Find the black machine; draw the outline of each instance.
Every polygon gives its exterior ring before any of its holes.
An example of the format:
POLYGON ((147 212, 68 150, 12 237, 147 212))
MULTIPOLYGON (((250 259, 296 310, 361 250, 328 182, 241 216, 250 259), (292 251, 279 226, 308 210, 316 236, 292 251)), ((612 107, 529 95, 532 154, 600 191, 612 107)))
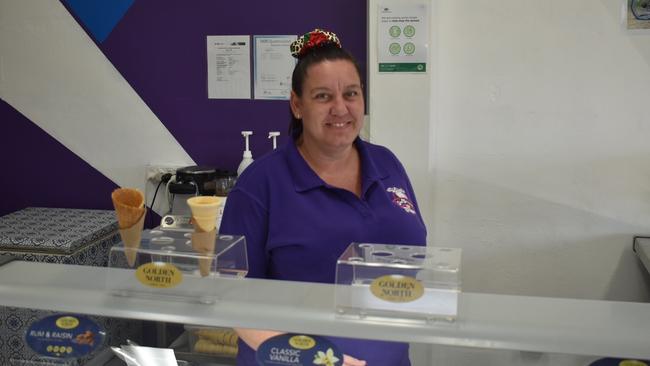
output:
POLYGON ((217 169, 205 166, 189 166, 177 169, 175 180, 169 183, 169 193, 174 194, 197 195, 215 195, 216 191, 216 187, 217 169))
POLYGON ((162 217, 161 224, 161 228, 167 229, 192 230, 190 222, 191 212, 186 202, 189 197, 198 195, 209 196, 226 196, 233 186, 236 180, 236 173, 205 166, 189 166, 177 169, 175 176, 168 184, 168 197, 170 204, 168 213, 162 217))

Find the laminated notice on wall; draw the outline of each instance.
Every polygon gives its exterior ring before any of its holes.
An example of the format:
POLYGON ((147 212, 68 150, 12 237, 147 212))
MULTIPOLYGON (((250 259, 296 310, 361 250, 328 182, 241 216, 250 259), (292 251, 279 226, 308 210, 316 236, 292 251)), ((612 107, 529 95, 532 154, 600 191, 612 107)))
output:
POLYGON ((251 99, 250 64, 250 36, 207 36, 207 57, 208 99, 251 99))
POLYGON ((291 43, 295 41, 297 37, 294 34, 285 36, 254 36, 254 99, 275 99, 288 100, 290 95, 292 74, 296 61, 289 52, 291 43))
POLYGON ((400 2, 385 2, 378 6, 378 60, 379 72, 426 72, 428 55, 429 37, 429 13, 427 4, 404 4, 400 2))

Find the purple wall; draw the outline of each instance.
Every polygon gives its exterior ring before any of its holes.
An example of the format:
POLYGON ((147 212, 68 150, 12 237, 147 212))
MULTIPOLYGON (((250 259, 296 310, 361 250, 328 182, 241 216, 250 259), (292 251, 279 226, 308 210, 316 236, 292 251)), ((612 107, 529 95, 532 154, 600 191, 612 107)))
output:
POLYGON ((116 185, 29 120, 0 98, 0 120, 4 132, 0 136, 0 156, 2 156, 2 178, 0 182, 1 193, 0 206, 0 215, 15 211, 28 206, 73 208, 97 208, 112 209, 110 194, 116 185))
POLYGON ((223 100, 207 99, 207 75, 206 35, 301 34, 316 27, 331 29, 339 35, 344 45, 360 60, 365 74, 366 54, 366 0, 331 0, 319 2, 300 0, 268 1, 216 1, 210 0, 186 2, 172 1, 141 0, 135 2, 105 42, 100 46, 110 60, 198 164, 235 169, 241 159, 243 141, 240 130, 254 130, 251 145, 254 157, 269 151, 268 131, 279 130, 285 135, 289 119, 288 102, 263 100, 223 100))
MULTIPOLYGON (((191 2, 150 0, 136 0, 105 41, 98 45, 106 56, 197 163, 234 170, 240 161, 243 146, 240 130, 252 130, 256 133, 251 140, 251 148, 255 158, 271 150, 268 131, 282 131, 280 143, 285 142, 289 116, 288 101, 248 100, 211 100, 207 98, 207 74, 206 35, 301 34, 316 27, 332 30, 338 34, 344 46, 358 58, 364 73, 366 69, 366 47, 367 41, 366 0, 331 0, 319 2, 302 0, 262 1, 240 0, 231 2, 208 0, 195 0, 191 2)), ((116 185, 64 147, 5 102, 0 99, 0 120, 5 133, 0 134, 0 156, 5 160, 0 187, 4 193, 0 206, 0 215, 28 206, 97 208, 111 208, 109 193, 116 185), (33 149, 25 152, 25 144, 33 149)))

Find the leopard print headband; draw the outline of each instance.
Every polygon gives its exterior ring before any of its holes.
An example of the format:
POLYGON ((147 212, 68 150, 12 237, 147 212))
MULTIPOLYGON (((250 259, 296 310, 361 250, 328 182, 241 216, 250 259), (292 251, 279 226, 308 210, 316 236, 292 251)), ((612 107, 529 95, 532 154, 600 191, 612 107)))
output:
POLYGON ((341 48, 341 44, 336 34, 332 32, 326 31, 318 28, 310 32, 306 33, 291 44, 290 48, 292 56, 299 59, 315 48, 330 44, 334 44, 339 48, 341 48))

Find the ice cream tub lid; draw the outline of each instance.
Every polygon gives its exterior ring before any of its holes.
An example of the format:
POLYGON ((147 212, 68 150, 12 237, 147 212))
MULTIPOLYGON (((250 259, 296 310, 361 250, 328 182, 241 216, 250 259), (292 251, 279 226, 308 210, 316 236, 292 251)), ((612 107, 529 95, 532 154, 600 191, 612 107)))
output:
POLYGON ((25 343, 36 353, 47 358, 62 359, 74 359, 86 356, 101 348, 106 337, 106 333, 97 323, 87 316, 72 314, 54 314, 40 319, 30 324, 25 333, 25 343))
POLYGON ((46 253, 71 253, 89 244, 113 234, 117 235, 118 226, 114 211, 107 210, 29 207, 0 217, 0 250, 13 251, 23 251, 46 253))

